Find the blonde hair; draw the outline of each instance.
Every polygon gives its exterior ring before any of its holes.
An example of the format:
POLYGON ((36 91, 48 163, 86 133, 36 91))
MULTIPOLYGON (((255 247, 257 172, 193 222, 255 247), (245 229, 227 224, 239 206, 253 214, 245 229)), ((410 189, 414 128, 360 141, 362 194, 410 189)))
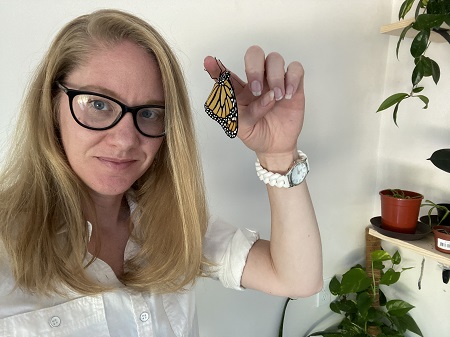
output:
POLYGON ((18 121, 15 138, 5 167, 0 177, 0 238, 4 243, 17 284, 20 288, 39 294, 62 293, 61 289, 68 288, 83 294, 97 293, 109 289, 88 277, 85 268, 88 238, 87 227, 82 207, 90 199, 87 189, 68 164, 59 136, 57 97, 59 93, 55 86, 55 81, 63 82, 67 75, 85 62, 91 53, 101 46, 110 46, 124 40, 129 40, 143 47, 158 62, 162 75, 166 109, 166 136, 152 166, 134 185, 137 204, 137 215, 134 238, 141 248, 130 260, 125 261, 124 272, 120 279, 125 285, 139 291, 158 293, 178 291, 191 284, 201 274, 206 261, 202 254, 202 241, 207 225, 207 215, 203 181, 196 145, 190 105, 182 73, 175 56, 163 38, 146 22, 130 14, 115 10, 102 10, 78 18, 67 24, 55 38, 29 86, 18 121))

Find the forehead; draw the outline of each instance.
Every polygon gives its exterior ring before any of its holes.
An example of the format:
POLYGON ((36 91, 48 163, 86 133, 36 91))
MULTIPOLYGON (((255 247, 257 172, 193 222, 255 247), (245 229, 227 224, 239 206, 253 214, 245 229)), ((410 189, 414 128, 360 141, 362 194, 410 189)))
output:
POLYGON ((129 105, 138 105, 149 101, 160 102, 164 102, 164 96, 161 73, 155 57, 142 47, 130 41, 123 41, 111 46, 102 45, 91 52, 86 62, 82 65, 74 69, 66 78, 66 85, 75 88, 104 89, 109 94, 129 105))

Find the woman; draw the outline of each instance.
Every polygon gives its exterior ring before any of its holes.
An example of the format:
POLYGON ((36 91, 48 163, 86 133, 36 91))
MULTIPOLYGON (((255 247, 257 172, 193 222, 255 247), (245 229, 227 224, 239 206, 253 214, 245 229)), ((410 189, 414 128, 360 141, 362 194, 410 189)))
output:
MULTIPOLYGON (((177 61, 166 43, 154 29, 139 18, 116 10, 104 10, 77 18, 64 27, 55 39, 30 85, 19 120, 14 147, 1 177, 0 212, 0 336, 50 335, 59 336, 198 336, 192 287, 197 276, 208 276, 220 279, 225 286, 238 289, 251 288, 278 295, 294 297, 308 296, 320 290, 322 284, 320 239, 314 212, 304 177, 292 183, 283 175, 296 163, 307 169, 305 158, 300 158, 295 145, 302 127, 304 109, 303 70, 299 62, 292 62, 285 72, 283 58, 275 52, 267 56, 256 45, 247 50, 245 61, 248 85, 232 73, 239 111, 239 137, 258 157, 258 174, 267 182, 272 215, 271 241, 259 240, 256 233, 244 232, 220 222, 209 222, 186 88, 177 61), (290 188, 278 188, 283 184, 297 186, 290 188)), ((207 57, 203 65, 213 78, 218 78, 222 70, 215 58, 207 57)))

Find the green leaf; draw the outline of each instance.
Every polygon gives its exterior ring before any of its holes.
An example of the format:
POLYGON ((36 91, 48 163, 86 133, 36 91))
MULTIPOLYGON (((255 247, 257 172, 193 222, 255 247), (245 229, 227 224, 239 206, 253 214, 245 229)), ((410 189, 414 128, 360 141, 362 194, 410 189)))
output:
POLYGON ((422 62, 423 70, 423 74, 426 78, 427 77, 432 75, 432 61, 430 58, 423 56, 421 57, 420 58, 420 62, 422 62))
POLYGON ((435 151, 428 160, 430 160, 435 166, 444 171, 450 173, 450 149, 442 149, 435 151))
POLYGON ((413 29, 420 31, 426 29, 431 29, 436 27, 440 27, 443 23, 445 19, 445 14, 420 14, 422 15, 418 15, 413 25, 413 29))
POLYGON ((418 98, 422 100, 422 102, 426 105, 422 108, 424 109, 427 109, 428 107, 429 100, 426 96, 422 95, 417 95, 418 98))
POLYGON ((428 2, 428 0, 427 0, 428 4, 427 5, 427 13, 432 14, 440 14, 445 13, 449 14, 450 12, 450 1, 446 0, 432 0, 428 2))
POLYGON ((437 84, 440 78, 440 70, 439 66, 434 60, 430 59, 431 66, 431 70, 433 81, 437 84))
POLYGON ((384 268, 384 264, 380 261, 373 261, 372 264, 373 269, 379 270, 383 270, 384 268))
POLYGON ((396 93, 398 94, 394 94, 385 99, 381 104, 378 109, 377 112, 382 111, 400 102, 404 99, 410 96, 406 93, 396 93))
POLYGON ((418 31, 420 32, 416 35, 411 44, 410 51, 412 56, 416 58, 423 54, 425 51, 427 47, 430 33, 430 29, 425 29, 420 31, 418 31))
POLYGON ((396 52, 396 56, 398 60, 398 54, 400 45, 402 41, 405 37, 408 30, 412 28, 413 23, 411 23, 403 29, 400 35, 399 39, 397 43, 396 52))
POLYGON ((354 268, 345 273, 342 278, 341 285, 341 293, 346 294, 359 292, 368 288, 371 284, 371 280, 363 269, 359 268, 354 268))
POLYGON ((372 261, 386 261, 391 260, 391 256, 386 251, 382 250, 376 250, 371 253, 371 257, 372 261))
POLYGON ((341 323, 340 326, 344 333, 343 336, 361 336, 360 334, 364 332, 364 328, 356 324, 349 319, 348 318, 344 318, 341 323))
POLYGON ((363 318, 366 318, 368 313, 369 308, 372 306, 373 301, 371 296, 366 292, 363 292, 357 295, 356 303, 358 310, 360 314, 363 318))
POLYGON ((370 307, 368 311, 367 320, 371 322, 381 322, 386 316, 386 314, 381 310, 377 309, 373 307, 370 307))
POLYGON ((399 316, 403 316, 407 314, 410 310, 414 308, 414 306, 402 300, 391 300, 386 303, 386 307, 390 315, 398 317, 399 316))
POLYGON ((331 293, 332 294, 336 296, 339 295, 341 295, 340 291, 341 289, 341 285, 339 281, 337 279, 335 275, 331 280, 329 284, 329 289, 331 293))
MULTIPOLYGON (((356 304, 354 301, 345 299, 341 299, 343 300, 332 302, 336 305, 334 305, 332 311, 340 313, 338 312, 342 311, 346 313, 353 313, 357 312, 357 309, 356 304)), ((331 304, 330 307, 331 309, 331 304)))
POLYGON ((415 86, 420 82, 424 75, 424 68, 423 63, 419 61, 415 66, 413 70, 411 79, 413 86, 415 86))
POLYGON ((380 284, 389 285, 396 283, 399 279, 401 274, 400 272, 397 272, 391 268, 390 268, 381 276, 380 280, 380 284))
POLYGON ((342 313, 341 312, 339 305, 335 302, 331 302, 329 306, 332 311, 338 314, 342 313))
POLYGON ((416 87, 412 89, 413 93, 418 93, 422 91, 423 91, 424 87, 416 87))
POLYGON ((396 251, 392 257, 392 263, 395 265, 397 265, 401 263, 401 257, 398 251, 396 251))
POLYGON ((400 21, 400 19, 404 19, 405 15, 409 12, 414 2, 414 0, 405 0, 402 4, 400 8, 398 16, 400 21))
POLYGON ((397 120, 398 109, 400 104, 400 102, 398 102, 395 106, 393 112, 393 120, 396 126, 398 127, 397 120))
POLYGON ((406 315, 402 317, 397 317, 399 324, 401 325, 412 332, 418 335, 423 337, 423 335, 420 329, 414 319, 409 315, 406 315))

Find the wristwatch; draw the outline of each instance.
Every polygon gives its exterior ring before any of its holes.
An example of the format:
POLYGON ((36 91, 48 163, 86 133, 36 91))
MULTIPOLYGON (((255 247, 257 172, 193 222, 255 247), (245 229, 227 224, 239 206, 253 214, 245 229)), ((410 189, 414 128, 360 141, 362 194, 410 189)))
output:
POLYGON ((302 183, 306 177, 309 171, 309 164, 307 156, 303 153, 299 151, 300 158, 294 161, 293 165, 291 167, 286 174, 289 183, 289 187, 297 186, 298 185, 302 183))
POLYGON ((302 183, 305 179, 309 171, 309 164, 307 156, 302 152, 298 151, 299 156, 290 167, 285 175, 280 174, 271 172, 262 167, 258 159, 255 164, 256 170, 258 176, 263 182, 272 186, 283 188, 288 188, 296 186, 302 183))

